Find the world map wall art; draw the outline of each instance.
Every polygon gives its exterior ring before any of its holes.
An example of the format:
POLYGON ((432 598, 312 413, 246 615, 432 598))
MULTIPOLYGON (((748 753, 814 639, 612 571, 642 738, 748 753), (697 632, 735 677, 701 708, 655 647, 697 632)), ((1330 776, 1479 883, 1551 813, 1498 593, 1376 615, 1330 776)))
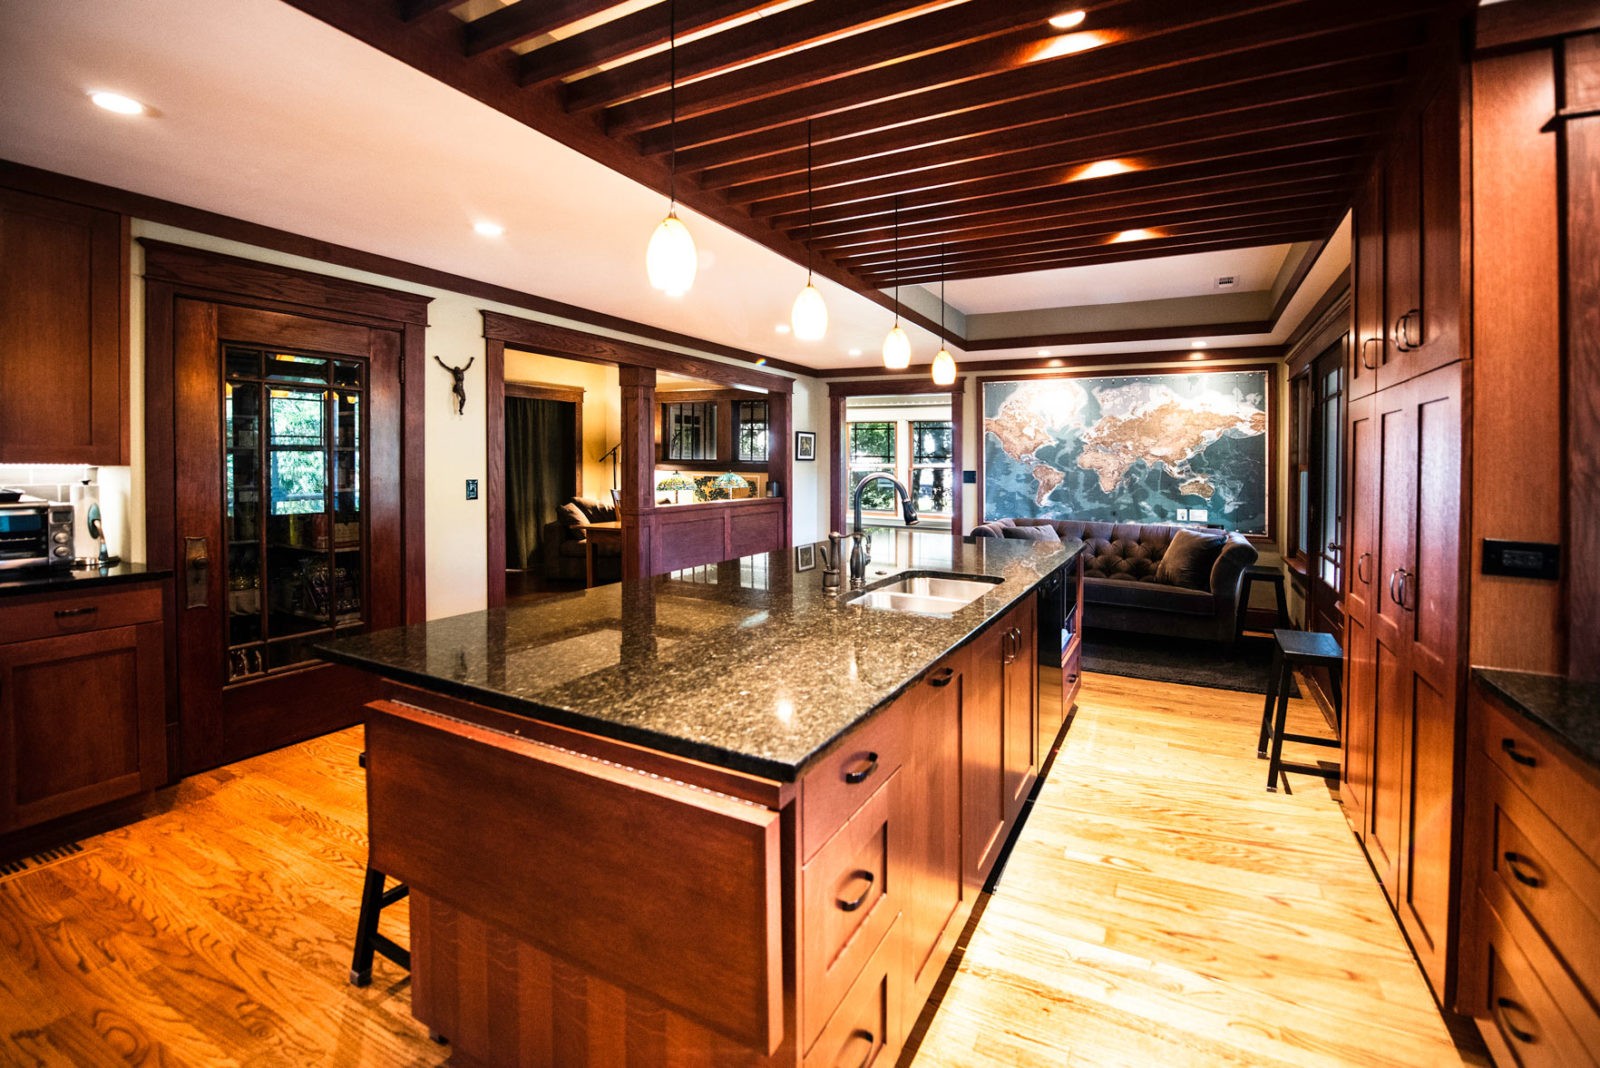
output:
POLYGON ((983 518, 1029 517, 1147 523, 1200 523, 1248 534, 1266 533, 1269 371, 1250 370, 993 381, 983 382, 983 518))

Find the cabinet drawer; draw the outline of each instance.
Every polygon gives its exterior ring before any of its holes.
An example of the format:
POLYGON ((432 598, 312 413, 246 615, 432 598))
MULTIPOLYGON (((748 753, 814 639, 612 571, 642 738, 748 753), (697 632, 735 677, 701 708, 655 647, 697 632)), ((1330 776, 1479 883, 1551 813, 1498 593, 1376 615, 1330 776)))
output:
POLYGON ((1505 927, 1487 899, 1479 895, 1478 908, 1482 936, 1475 951, 1483 955, 1478 964, 1485 977, 1483 1001, 1470 1009, 1498 1060, 1531 1068, 1570 1068, 1595 1065, 1596 1029, 1600 1024, 1587 1004, 1569 1005, 1579 1019, 1568 1020, 1520 944, 1505 927))
POLYGON ((849 822, 834 835, 801 871, 802 977, 801 1048, 810 1047, 898 913, 903 895, 899 882, 900 859, 893 838, 899 827, 890 825, 900 778, 897 773, 881 786, 849 822))
POLYGON ((132 589, 100 590, 54 593, 8 599, 0 616, 0 643, 24 641, 161 620, 162 594, 158 586, 146 585, 132 589))
POLYGON ((800 791, 802 847, 803 857, 808 861, 817 851, 903 763, 908 743, 906 712, 909 692, 868 722, 856 729, 803 776, 800 791))
POLYGON ((1600 806, 1595 803, 1600 791, 1570 764, 1564 754, 1558 755, 1552 743, 1546 742, 1537 729, 1493 699, 1474 690, 1473 697, 1481 706, 1484 717, 1483 747, 1491 762, 1536 805, 1545 812, 1560 815, 1562 832, 1588 857, 1600 857, 1600 806))
POLYGON ((901 1012, 903 997, 900 987, 905 973, 901 963, 901 942, 895 925, 881 941, 803 1061, 804 1068, 884 1068, 895 1063, 904 1037, 901 1012))
POLYGON ((1482 891, 1500 915, 1519 907, 1535 925, 1568 970, 1590 996, 1600 992, 1600 871, 1574 848, 1544 813, 1495 769, 1485 769, 1490 833, 1480 872, 1482 891))

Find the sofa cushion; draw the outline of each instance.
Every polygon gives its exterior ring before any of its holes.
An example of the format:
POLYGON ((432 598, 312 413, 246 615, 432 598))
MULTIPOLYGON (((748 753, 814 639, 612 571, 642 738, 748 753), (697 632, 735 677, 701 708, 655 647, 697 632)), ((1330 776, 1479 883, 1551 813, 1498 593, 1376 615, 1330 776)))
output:
MULTIPOLYGON (((1208 592, 1151 581, 1110 578, 1106 579, 1086 579, 1084 586, 1084 602, 1120 607, 1149 609, 1198 616, 1210 616, 1216 612, 1215 598, 1208 592)), ((1087 618, 1093 619, 1092 613, 1086 613, 1087 618)))
POLYGON ((1060 542, 1060 536, 1052 525, 1031 525, 1029 526, 1011 526, 1002 529, 1004 539, 1031 541, 1060 542))
POLYGON ((1209 591, 1211 571, 1218 555, 1228 541, 1225 534, 1182 529, 1175 532, 1157 566, 1156 579, 1161 582, 1186 588, 1209 591))

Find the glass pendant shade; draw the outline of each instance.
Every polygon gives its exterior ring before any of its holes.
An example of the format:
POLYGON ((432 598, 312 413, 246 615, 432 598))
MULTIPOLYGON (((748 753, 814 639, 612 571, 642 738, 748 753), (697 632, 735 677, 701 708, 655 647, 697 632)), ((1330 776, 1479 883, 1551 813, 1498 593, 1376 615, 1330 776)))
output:
POLYGON ((815 286, 809 282, 797 296, 792 307, 791 322, 794 335, 801 340, 810 341, 822 340, 826 332, 828 323, 828 313, 823 298, 815 286))
POLYGON ((647 272, 651 285, 673 297, 683 296, 692 285, 697 271, 697 253, 693 239, 686 227, 677 217, 674 208, 655 230, 647 248, 647 272))
POLYGON ((909 337, 897 322, 885 337, 882 351, 884 366, 892 370, 906 369, 910 365, 911 349, 909 337))
POLYGON ((956 377, 956 365, 953 357, 946 347, 941 347, 934 359, 932 365, 932 381, 938 385, 952 385, 956 377))

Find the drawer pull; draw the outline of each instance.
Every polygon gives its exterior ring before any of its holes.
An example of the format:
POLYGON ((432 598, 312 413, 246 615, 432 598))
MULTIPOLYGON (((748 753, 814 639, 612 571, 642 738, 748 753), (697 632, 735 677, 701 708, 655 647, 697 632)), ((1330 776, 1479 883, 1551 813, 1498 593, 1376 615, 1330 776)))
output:
POLYGON ((850 785, 859 785, 872 775, 878 767, 879 758, 877 752, 869 752, 867 756, 867 762, 864 767, 844 773, 844 781, 850 785))
POLYGON ((84 616, 98 612, 98 606, 85 606, 69 609, 59 609, 54 611, 54 616, 58 619, 63 619, 84 616))
POLYGON ((875 1034, 868 1030, 858 1028, 852 1032, 847 1041, 847 1045, 858 1039, 864 1040, 867 1045, 867 1052, 857 1068, 865 1068, 871 1061, 877 1046, 875 1034))
POLYGON ((865 870, 859 870, 852 874, 852 878, 864 879, 866 884, 859 896, 851 900, 840 898, 836 903, 840 910, 848 913, 856 911, 864 904, 871 893, 875 882, 874 874, 865 870))
POLYGON ((934 672, 929 678, 930 685, 937 687, 943 687, 949 684, 955 673, 953 668, 946 667, 934 672))
POLYGON ((1535 757, 1518 752, 1514 738, 1507 737, 1502 739, 1501 748, 1517 764, 1528 767, 1536 766, 1537 762, 1535 757))
POLYGON ((1514 878, 1519 882, 1531 888, 1538 888, 1544 885, 1544 880, 1536 874, 1526 874, 1521 867, 1526 866, 1536 872, 1537 868, 1529 857, 1512 851, 1506 851, 1503 856, 1514 878))
POLYGON ((1495 1004, 1495 1013, 1500 1022, 1507 1032, 1518 1041, 1525 1044, 1531 1044, 1537 1041, 1537 1034, 1521 1029, 1511 1022, 1510 1015, 1511 1011, 1522 1012, 1526 1011, 1515 1001, 1505 997, 1497 997, 1495 1004))

